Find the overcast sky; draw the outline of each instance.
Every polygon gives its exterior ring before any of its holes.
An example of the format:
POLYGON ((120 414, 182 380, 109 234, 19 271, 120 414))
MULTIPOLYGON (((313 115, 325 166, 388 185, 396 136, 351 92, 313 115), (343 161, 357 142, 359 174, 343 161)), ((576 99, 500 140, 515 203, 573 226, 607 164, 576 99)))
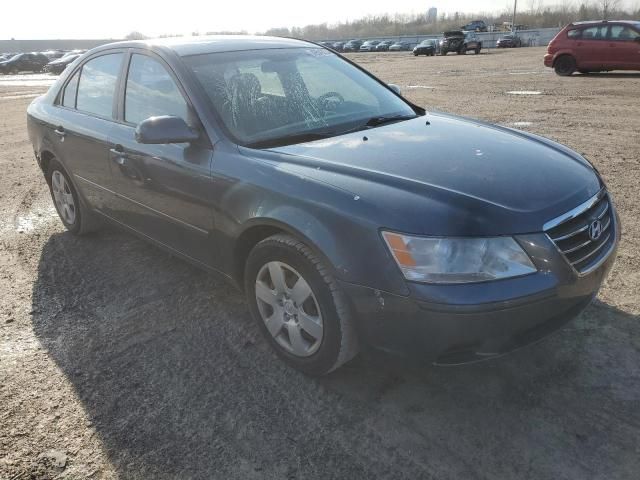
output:
MULTIPOLYGON (((368 14, 393 13, 424 13, 430 5, 437 7, 439 11, 493 12, 500 11, 513 6, 513 0, 462 0, 436 1, 404 0, 400 1, 380 0, 353 1, 337 0, 178 0, 170 1, 112 0, 97 2, 90 0, 66 0, 62 2, 47 0, 2 0, 0 38, 32 39, 69 38, 121 38, 128 33, 135 30, 151 36, 169 33, 183 33, 228 30, 245 30, 251 33, 262 32, 272 27, 287 26, 299 26, 325 22, 332 23, 359 18, 368 14)), ((519 0, 519 8, 527 9, 532 1, 536 1, 551 5, 571 0, 519 0)), ((640 0, 621 0, 626 6, 640 4, 640 0)), ((577 4, 581 0, 573 0, 577 4)))

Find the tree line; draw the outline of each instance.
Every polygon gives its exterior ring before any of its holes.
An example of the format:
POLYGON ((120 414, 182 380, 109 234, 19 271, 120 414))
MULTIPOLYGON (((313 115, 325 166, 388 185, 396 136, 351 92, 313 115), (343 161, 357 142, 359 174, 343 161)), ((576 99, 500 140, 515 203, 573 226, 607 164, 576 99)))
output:
MULTIPOLYGON (((356 20, 329 24, 325 23, 298 27, 282 27, 269 29, 263 34, 268 35, 293 37, 311 40, 324 40, 392 36, 437 34, 444 31, 458 29, 473 20, 483 20, 489 25, 494 25, 499 28, 511 23, 513 13, 511 9, 505 8, 503 12, 491 13, 470 13, 456 12, 449 14, 442 12, 435 21, 428 21, 426 14, 397 14, 369 15, 356 20)), ((610 19, 640 19, 640 0, 630 9, 622 9, 620 0, 597 0, 590 2, 575 3, 569 0, 563 0, 560 4, 553 6, 543 6, 541 0, 520 0, 515 21, 516 25, 521 25, 531 28, 560 27, 575 21, 610 19)))

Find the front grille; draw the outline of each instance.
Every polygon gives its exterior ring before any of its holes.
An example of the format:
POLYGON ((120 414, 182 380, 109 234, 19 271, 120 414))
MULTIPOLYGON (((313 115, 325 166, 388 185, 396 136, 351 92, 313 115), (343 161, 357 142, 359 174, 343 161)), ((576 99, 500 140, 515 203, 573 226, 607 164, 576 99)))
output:
POLYGON ((615 222, 614 215, 607 192, 603 189, 595 196, 575 209, 545 224, 544 230, 574 269, 580 273, 587 273, 600 264, 609 254, 615 243, 615 222), (590 232, 594 223, 599 221, 600 235, 594 239, 590 232))

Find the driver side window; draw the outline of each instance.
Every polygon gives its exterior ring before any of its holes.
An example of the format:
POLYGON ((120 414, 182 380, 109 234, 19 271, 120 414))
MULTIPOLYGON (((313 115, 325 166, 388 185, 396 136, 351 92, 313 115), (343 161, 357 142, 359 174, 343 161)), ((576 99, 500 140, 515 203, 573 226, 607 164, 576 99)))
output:
POLYGON ((146 55, 134 54, 131 58, 126 86, 125 101, 125 121, 134 124, 138 124, 150 117, 168 115, 177 116, 189 123, 189 108, 180 91, 171 76, 160 62, 146 55))

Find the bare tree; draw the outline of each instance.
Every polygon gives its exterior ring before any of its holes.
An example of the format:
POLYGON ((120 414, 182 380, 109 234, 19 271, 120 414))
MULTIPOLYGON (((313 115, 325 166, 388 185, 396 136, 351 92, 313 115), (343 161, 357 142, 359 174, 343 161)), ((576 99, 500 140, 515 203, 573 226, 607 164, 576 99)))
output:
POLYGON ((130 40, 144 40, 148 38, 148 37, 141 33, 137 31, 131 31, 125 38, 125 39, 130 40))
POLYGON ((621 0, 598 0, 597 3, 602 13, 603 19, 607 20, 614 11, 620 7, 621 0))

